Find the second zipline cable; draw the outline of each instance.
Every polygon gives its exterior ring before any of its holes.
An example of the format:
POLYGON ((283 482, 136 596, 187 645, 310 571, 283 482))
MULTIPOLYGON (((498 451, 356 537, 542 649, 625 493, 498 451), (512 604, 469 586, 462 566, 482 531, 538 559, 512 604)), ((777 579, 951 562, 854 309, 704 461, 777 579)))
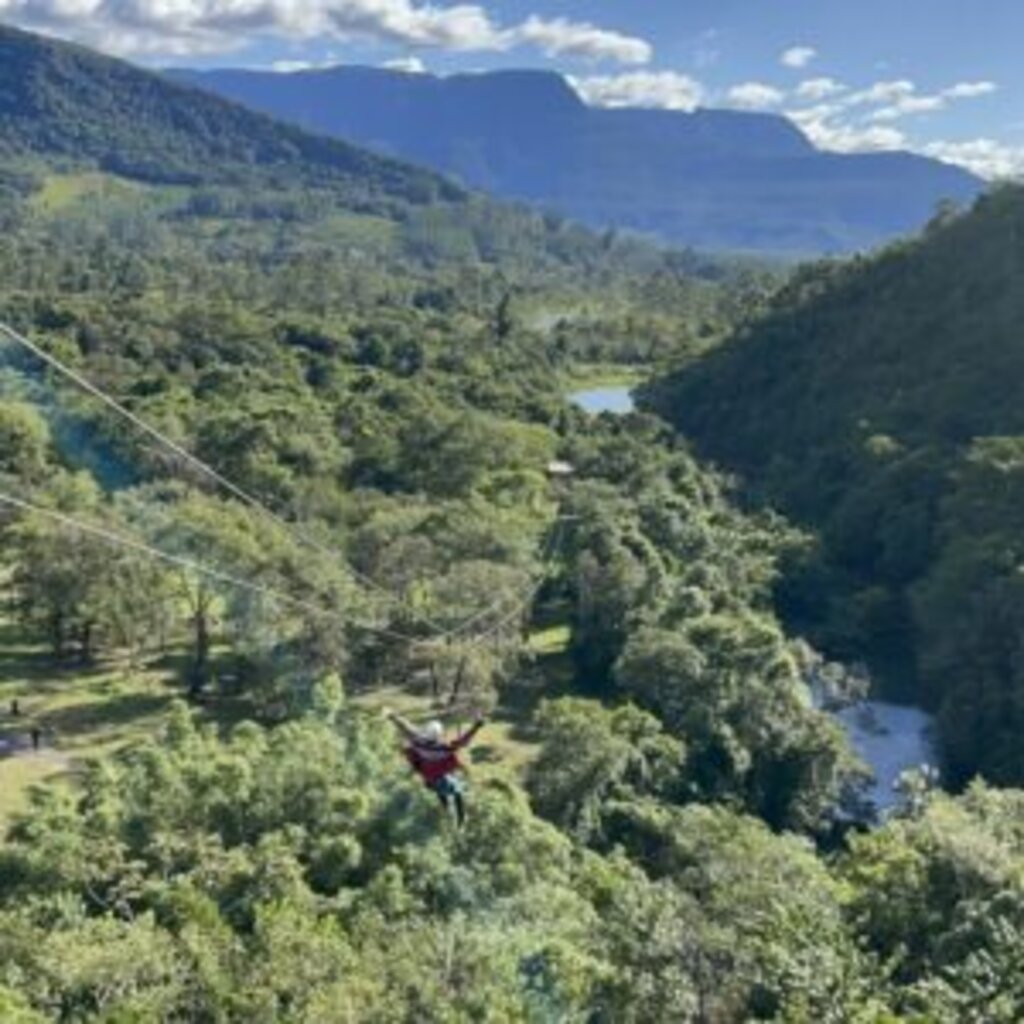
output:
MULTIPOLYGON (((29 352, 42 362, 70 380, 83 390, 127 420, 138 429, 159 442, 189 465, 217 483, 240 501, 267 517, 279 527, 319 553, 341 565, 352 578, 386 597, 392 602, 404 604, 396 595, 353 567, 335 551, 322 544, 306 532, 283 518, 250 493, 237 485, 207 463, 134 413, 115 398, 59 359, 46 351, 33 341, 4 322, 0 320, 0 334, 29 352)), ((424 623, 437 630, 438 625, 424 618, 424 623)))
POLYGON ((362 631, 408 642, 411 638, 387 629, 348 619, 340 614, 266 586, 205 565, 193 559, 169 553, 138 539, 35 504, 0 490, 0 505, 44 517, 67 529, 93 536, 109 544, 186 569, 220 582, 290 606, 314 616, 334 620, 362 631))

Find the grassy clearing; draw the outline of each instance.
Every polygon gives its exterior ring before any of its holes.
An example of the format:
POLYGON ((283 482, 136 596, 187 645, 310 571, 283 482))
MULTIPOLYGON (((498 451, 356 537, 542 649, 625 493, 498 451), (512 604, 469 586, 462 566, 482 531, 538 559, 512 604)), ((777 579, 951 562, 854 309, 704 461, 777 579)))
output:
POLYGON ((151 735, 159 727, 171 701, 181 692, 173 684, 173 671, 166 667, 135 671, 117 663, 88 667, 56 667, 46 648, 25 641, 10 622, 0 622, 0 763, 0 832, 12 814, 23 808, 31 785, 50 779, 72 776, 84 759, 117 750, 151 735), (31 750, 30 731, 35 726, 42 731, 42 748, 37 754, 31 750), (15 718, 9 713, 13 699, 20 704, 20 715, 15 718))
POLYGON ((532 653, 540 658, 548 658, 567 655, 571 639, 571 630, 568 624, 562 623, 556 623, 539 628, 533 632, 529 640, 529 646, 532 653))
MULTIPOLYGON (((72 781, 85 759, 122 750, 156 733, 164 720, 171 702, 183 694, 173 660, 140 671, 115 662, 93 666, 57 666, 45 646, 27 641, 14 624, 0 618, 0 836, 14 814, 25 808, 33 784, 62 779, 72 781), (42 750, 33 753, 29 734, 34 724, 43 732, 42 750), (13 699, 18 699, 21 715, 12 719, 9 708, 13 699)), ((467 758, 471 777, 478 781, 522 779, 539 752, 529 724, 540 700, 571 692, 570 627, 561 619, 561 609, 547 609, 528 641, 534 664, 502 693, 500 702, 467 758)), ((388 708, 417 723, 439 716, 455 730, 469 725, 469 711, 452 716, 427 695, 399 687, 384 687, 351 696, 350 705, 357 712, 379 716, 388 708)), ((244 702, 219 699, 210 704, 209 715, 226 726, 247 715, 244 702)))
POLYGON ((13 816, 25 809, 30 791, 32 786, 58 777, 66 771, 64 765, 47 756, 28 755, 0 759, 0 838, 13 816))
POLYGON ((608 387, 635 387, 642 383, 650 374, 650 369, 616 364, 581 364, 565 374, 563 387, 568 391, 575 391, 608 387))
POLYGON ((74 174, 52 175, 45 180, 42 188, 32 197, 32 205, 38 212, 50 215, 61 212, 86 200, 121 198, 137 195, 141 191, 141 187, 129 181, 99 172, 87 172, 74 174))

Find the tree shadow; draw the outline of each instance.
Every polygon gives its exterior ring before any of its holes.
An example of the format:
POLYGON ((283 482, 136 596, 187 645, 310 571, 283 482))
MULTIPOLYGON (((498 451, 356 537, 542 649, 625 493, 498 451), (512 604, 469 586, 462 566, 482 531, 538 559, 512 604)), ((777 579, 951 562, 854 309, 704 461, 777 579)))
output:
POLYGON ((161 713, 172 699, 170 695, 133 693, 65 706, 50 710, 40 717, 39 722, 48 740, 63 744, 81 739, 102 729, 105 740, 109 738, 109 730, 116 730, 123 736, 129 734, 129 728, 144 719, 152 719, 161 713))

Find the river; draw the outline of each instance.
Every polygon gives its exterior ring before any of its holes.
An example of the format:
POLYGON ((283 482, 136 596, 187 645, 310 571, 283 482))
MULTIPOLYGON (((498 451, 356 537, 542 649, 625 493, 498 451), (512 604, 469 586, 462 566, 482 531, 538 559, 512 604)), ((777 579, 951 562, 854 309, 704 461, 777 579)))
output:
MULTIPOLYGON (((845 732, 853 749, 872 770, 874 778, 863 795, 878 814, 883 814, 899 801, 894 785, 904 771, 926 764, 937 765, 937 754, 933 736, 934 726, 932 716, 918 708, 869 699, 834 713, 845 732)), ((569 394, 569 400, 592 415, 607 412, 623 415, 636 407, 630 388, 624 385, 611 385, 575 391, 569 394)))
POLYGON ((863 795, 880 815, 899 802, 896 784, 903 772, 926 764, 932 766, 937 764, 933 716, 918 708, 869 699, 834 713, 847 735, 853 749, 872 770, 874 778, 863 795))
POLYGON ((634 410, 635 404, 629 387, 624 385, 613 385, 581 390, 570 393, 569 397, 572 402, 590 414, 599 414, 605 412, 616 414, 625 414, 634 410))

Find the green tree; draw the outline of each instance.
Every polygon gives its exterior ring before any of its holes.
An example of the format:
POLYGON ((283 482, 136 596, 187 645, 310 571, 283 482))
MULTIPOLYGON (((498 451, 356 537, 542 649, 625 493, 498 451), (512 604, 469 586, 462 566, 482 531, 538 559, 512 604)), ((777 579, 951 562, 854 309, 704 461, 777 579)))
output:
POLYGON ((776 627, 769 620, 749 614, 732 616, 716 615, 691 620, 681 632, 647 629, 632 637, 615 671, 620 687, 654 712, 687 744, 687 781, 702 798, 740 798, 748 808, 780 827, 814 829, 823 825, 843 786, 852 764, 837 726, 812 709, 793 654, 776 627))
POLYGON ((626 801, 652 795, 671 798, 679 787, 685 760, 685 749, 679 741, 665 734, 658 719, 630 705, 611 710, 594 701, 567 699, 542 703, 535 718, 542 747, 541 753, 530 769, 528 787, 537 812, 585 842, 603 839, 603 813, 610 801, 626 801))
POLYGON ((46 472, 51 456, 51 438, 47 422, 32 406, 19 402, 0 401, 0 474, 8 474, 28 484, 38 483, 46 472))

